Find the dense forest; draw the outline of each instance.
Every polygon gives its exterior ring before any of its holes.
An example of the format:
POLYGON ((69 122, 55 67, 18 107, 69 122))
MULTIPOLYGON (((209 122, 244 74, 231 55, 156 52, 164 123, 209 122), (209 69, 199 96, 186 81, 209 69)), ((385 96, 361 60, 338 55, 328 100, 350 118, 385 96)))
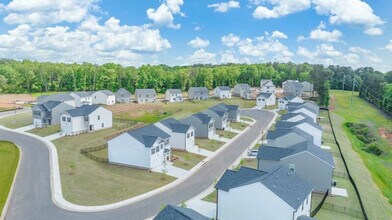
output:
POLYGON ((117 64, 109 63, 102 65, 95 65, 88 63, 79 64, 47 63, 28 61, 0 60, 0 93, 25 93, 59 91, 82 91, 106 89, 115 91, 122 86, 132 92, 137 88, 153 88, 162 93, 169 88, 178 88, 185 91, 192 86, 204 86, 210 89, 222 85, 233 86, 237 83, 247 83, 252 86, 259 86, 260 79, 272 79, 275 84, 279 86, 287 79, 296 79, 302 81, 306 80, 315 84, 315 90, 319 95, 319 104, 327 107, 329 98, 328 88, 351 90, 353 85, 353 77, 355 73, 356 85, 355 89, 360 91, 363 97, 374 95, 378 97, 377 101, 388 111, 392 111, 392 71, 385 74, 368 67, 355 70, 349 67, 314 65, 306 63, 301 64, 287 63, 241 64, 207 65, 179 66, 171 67, 164 65, 153 66, 149 65, 144 65, 138 68, 132 67, 124 67, 117 64))

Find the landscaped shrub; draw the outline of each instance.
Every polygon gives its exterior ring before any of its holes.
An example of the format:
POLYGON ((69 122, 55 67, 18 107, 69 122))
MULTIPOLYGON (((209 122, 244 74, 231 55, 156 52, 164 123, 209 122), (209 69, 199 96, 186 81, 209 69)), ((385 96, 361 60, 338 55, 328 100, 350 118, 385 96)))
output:
POLYGON ((373 154, 377 156, 380 156, 383 152, 380 148, 378 144, 379 143, 374 142, 372 143, 367 145, 362 149, 365 151, 369 153, 373 154))
POLYGON ((377 156, 379 156, 384 153, 383 152, 380 147, 377 141, 377 139, 373 132, 371 130, 366 124, 358 123, 346 122, 345 125, 350 131, 352 134, 356 136, 359 140, 363 142, 365 146, 364 145, 363 149, 365 152, 370 153, 377 156))

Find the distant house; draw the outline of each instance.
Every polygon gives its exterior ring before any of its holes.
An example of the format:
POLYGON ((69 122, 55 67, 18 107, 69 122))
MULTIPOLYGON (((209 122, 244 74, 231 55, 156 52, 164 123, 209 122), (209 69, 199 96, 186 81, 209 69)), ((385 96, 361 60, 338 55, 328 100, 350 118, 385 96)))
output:
POLYGON ((247 84, 236 84, 234 87, 233 91, 233 95, 236 96, 240 97, 244 99, 251 99, 251 87, 247 84))
POLYGON ((42 95, 37 98, 37 104, 41 104, 50 101, 55 101, 62 102, 71 106, 74 107, 76 106, 75 99, 74 97, 66 93, 57 93, 59 94, 46 95, 42 95))
POLYGON ((123 88, 120 88, 115 94, 116 102, 119 103, 129 103, 133 100, 131 98, 132 94, 127 90, 123 88))
POLYGON ((308 120, 312 120, 312 118, 305 114, 301 112, 299 113, 288 113, 281 115, 281 118, 279 118, 283 121, 296 122, 300 121, 304 119, 308 120))
POLYGON ((269 146, 282 147, 282 148, 291 146, 294 144, 300 143, 304 141, 306 141, 313 144, 314 142, 314 136, 296 127, 294 127, 290 129, 280 129, 278 128, 274 131, 269 130, 266 135, 267 145, 269 146))
POLYGON ((168 205, 156 216, 155 216, 153 220, 208 220, 211 218, 208 218, 193 210, 188 208, 179 207, 177 206, 168 205))
POLYGON ((296 80, 294 81, 290 80, 283 82, 283 92, 287 95, 289 95, 301 97, 303 92, 303 84, 296 80))
POLYGON ((281 110, 287 110, 288 108, 288 104, 291 103, 302 103, 304 102, 300 97, 296 96, 284 96, 286 97, 279 98, 278 101, 278 108, 281 110))
POLYGON ((182 123, 179 121, 175 119, 171 118, 169 118, 156 123, 155 124, 158 128, 162 129, 165 132, 170 135, 170 145, 172 149, 186 151, 190 148, 194 147, 195 141, 195 129, 193 126, 186 124, 182 123))
POLYGON ((275 93, 276 88, 272 81, 273 80, 261 80, 260 85, 262 94, 263 93, 275 93))
POLYGON ((307 81, 303 81, 302 83, 301 81, 303 88, 303 92, 311 93, 314 92, 314 88, 313 84, 307 81))
POLYGON ((298 128, 307 133, 310 135, 313 135, 313 144, 320 147, 322 142, 322 135, 323 131, 321 126, 315 123, 311 120, 304 119, 296 122, 282 121, 277 121, 275 125, 277 129, 287 129, 298 128))
POLYGON ((165 100, 169 102, 182 102, 183 100, 183 95, 181 90, 179 89, 168 89, 165 94, 165 100))
POLYGON ((325 192, 331 188, 334 168, 334 161, 331 153, 327 152, 316 146, 305 141, 286 148, 275 147, 271 146, 264 146, 260 147, 257 155, 258 161, 258 169, 263 170, 270 169, 279 165, 285 166, 286 167, 303 179, 307 181, 314 186, 316 191, 325 192))
POLYGON ((253 98, 252 94, 252 90, 251 89, 246 91, 245 91, 241 97, 242 98, 246 100, 252 100, 253 98))
POLYGON ((138 103, 151 103, 156 101, 156 94, 155 89, 136 89, 135 94, 135 101, 138 103))
POLYGON ((204 138, 213 139, 213 138, 215 134, 215 121, 212 117, 202 113, 197 113, 185 118, 180 120, 181 123, 187 124, 193 126, 195 129, 195 136, 198 137, 204 138))
POLYGON ((92 100, 91 93, 93 92, 71 92, 69 95, 73 97, 74 97, 75 101, 75 107, 81 107, 83 105, 92 105, 92 100))
POLYGON ((229 113, 228 111, 216 105, 216 106, 211 107, 208 109, 201 112, 213 118, 214 120, 214 124, 216 129, 224 130, 228 128, 229 126, 229 120, 228 122, 229 113))
POLYGON ((274 93, 260 93, 257 98, 256 103, 257 106, 261 108, 264 108, 266 106, 271 106, 276 104, 276 100, 275 95, 274 93))
POLYGON ((221 99, 231 98, 231 88, 227 86, 219 86, 214 89, 214 97, 221 99))
POLYGON ((115 103, 116 98, 114 93, 108 90, 98 90, 100 91, 92 92, 91 91, 92 103, 93 104, 110 105, 114 105, 115 103))
POLYGON ((298 217, 303 215, 310 216, 312 195, 313 187, 294 172, 290 172, 288 168, 284 166, 279 166, 271 169, 261 171, 245 167, 241 167, 238 171, 227 170, 215 186, 217 190, 217 215, 216 219, 244 219, 248 220, 271 219, 297 220, 298 217))
POLYGON ((215 106, 221 108, 223 110, 228 112, 228 120, 231 121, 236 122, 240 121, 240 110, 239 105, 229 105, 222 103, 220 103, 215 106))
POLYGON ((83 106, 73 109, 67 110, 61 114, 61 128, 62 132, 68 135, 79 134, 79 133, 95 131, 112 127, 112 112, 102 107, 95 105, 81 105, 83 106))
POLYGON ((209 99, 209 90, 205 87, 190 87, 188 91, 188 99, 191 100, 205 100, 209 99))
POLYGON ((165 132, 161 129, 154 125, 149 125, 122 134, 108 141, 108 158, 110 163, 151 170, 151 169, 159 167, 170 160, 171 151, 170 142, 170 135, 165 132))
POLYGON ((60 124, 60 115, 66 110, 73 109, 74 107, 63 102, 55 101, 48 101, 46 102, 41 104, 37 104, 32 107, 33 121, 33 125, 38 128, 41 128, 49 125, 60 124))
POLYGON ((315 104, 308 102, 304 102, 306 103, 289 103, 288 108, 288 112, 291 113, 301 113, 301 112, 307 115, 312 118, 314 122, 317 122, 317 120, 319 113, 319 107, 315 104))

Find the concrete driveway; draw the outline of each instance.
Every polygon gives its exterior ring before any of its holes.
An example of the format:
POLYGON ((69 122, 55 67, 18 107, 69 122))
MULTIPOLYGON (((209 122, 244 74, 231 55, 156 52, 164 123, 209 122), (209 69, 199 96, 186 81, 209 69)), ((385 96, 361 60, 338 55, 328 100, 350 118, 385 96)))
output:
POLYGON ((133 219, 137 220, 147 218, 157 214, 161 209, 162 205, 170 204, 176 205, 188 200, 198 195, 212 185, 223 173, 247 148, 266 128, 274 116, 274 113, 262 110, 242 110, 242 115, 254 118, 256 122, 254 125, 222 151, 213 159, 208 162, 190 177, 178 185, 172 188, 150 197, 126 206, 109 211, 88 213, 66 211, 56 206, 52 201, 50 177, 49 154, 48 150, 44 143, 29 136, 18 134, 14 132, 0 129, 0 140, 9 140, 19 145, 22 150, 22 159, 19 171, 11 198, 6 218, 10 220, 27 219, 37 220, 46 219, 114 219, 118 220, 123 219, 133 219))

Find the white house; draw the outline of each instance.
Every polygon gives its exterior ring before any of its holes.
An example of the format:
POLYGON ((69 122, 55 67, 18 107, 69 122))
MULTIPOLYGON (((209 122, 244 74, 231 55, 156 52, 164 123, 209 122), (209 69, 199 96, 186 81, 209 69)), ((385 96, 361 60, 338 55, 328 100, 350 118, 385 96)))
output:
POLYGON ((115 94, 117 104, 118 103, 129 103, 131 102, 131 98, 132 94, 127 90, 123 88, 120 88, 115 94))
POLYGON ((260 85, 262 94, 263 93, 275 93, 276 88, 272 81, 273 80, 261 80, 260 85))
POLYGON ((245 219, 248 220, 258 220, 262 219, 275 220, 296 220, 300 216, 310 216, 312 199, 311 194, 314 187, 301 178, 284 166, 279 166, 272 169, 261 171, 246 167, 242 167, 237 171, 227 170, 215 186, 217 190, 217 214, 216 219, 233 220, 245 219))
POLYGON ((82 133, 87 132, 95 131, 112 127, 112 112, 102 107, 95 105, 83 105, 75 109, 66 110, 61 116, 61 131, 65 134, 70 135, 82 133))
POLYGON ((114 93, 108 90, 98 90, 100 91, 92 92, 91 91, 92 104, 113 105, 115 104, 115 102, 116 98, 114 93))
POLYGON ((75 107, 81 107, 83 105, 92 105, 92 100, 90 92, 71 92, 69 95, 73 97, 75 100, 75 107))
POLYGON ((314 122, 317 122, 318 117, 319 113, 319 110, 317 105, 307 102, 305 103, 289 103, 288 108, 288 112, 291 113, 303 113, 307 115, 312 118, 314 122))
POLYGON ((170 145, 172 149, 180 150, 182 151, 186 151, 190 148, 194 147, 195 141, 195 129, 193 126, 186 124, 182 123, 179 121, 173 118, 169 118, 156 123, 155 124, 158 128, 162 129, 165 132, 170 135, 170 145))
POLYGON ((108 141, 108 158, 110 163, 150 170, 154 168, 158 168, 170 160, 171 153, 169 137, 171 136, 155 125, 149 125, 122 134, 108 141))
POLYGON ((263 108, 266 106, 271 106, 276 104, 276 98, 274 93, 260 93, 257 98, 256 103, 258 107, 263 108))
POLYGON ((136 89, 135 94, 135 101, 138 103, 148 103, 155 102, 156 100, 156 94, 155 89, 136 89))
POLYGON ((288 108, 288 104, 291 103, 302 103, 304 102, 303 99, 297 96, 284 96, 286 97, 279 98, 278 101, 278 108, 281 110, 287 110, 288 108))
POLYGON ((281 115, 281 119, 282 121, 297 122, 305 119, 310 120, 312 120, 312 118, 305 114, 301 112, 299 113, 288 113, 281 115))
POLYGON ((236 84, 234 87, 233 91, 233 95, 238 96, 244 99, 251 99, 251 92, 252 94, 251 87, 247 84, 236 84))
POLYGON ((55 101, 48 101, 46 102, 41 104, 37 104, 32 107, 33 123, 34 127, 41 128, 49 125, 60 124, 60 115, 66 110, 67 110, 75 108, 63 102, 55 101))
POLYGON ((311 120, 304 119, 296 122, 284 121, 277 121, 275 125, 276 129, 291 129, 295 127, 313 136, 313 144, 319 147, 321 146, 322 140, 322 135, 323 131, 321 126, 315 123, 311 120))
POLYGON ((227 86, 219 86, 214 89, 214 97, 221 99, 231 98, 231 88, 227 86))
POLYGON ((182 102, 183 100, 183 95, 181 90, 179 89, 168 89, 165 94, 165 100, 169 102, 182 102))

